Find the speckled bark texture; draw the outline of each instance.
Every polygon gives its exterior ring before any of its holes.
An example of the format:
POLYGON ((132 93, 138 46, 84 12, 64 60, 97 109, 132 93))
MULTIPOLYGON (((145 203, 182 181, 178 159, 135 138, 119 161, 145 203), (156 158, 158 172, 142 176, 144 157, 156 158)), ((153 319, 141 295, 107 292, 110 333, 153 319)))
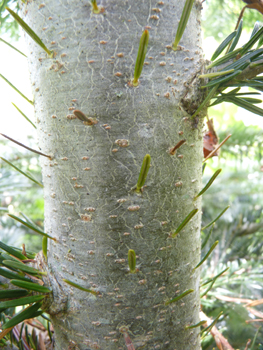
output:
POLYGON ((39 146, 42 152, 54 155, 51 161, 46 158, 42 161, 45 190, 45 231, 57 239, 58 243, 49 240, 48 253, 49 280, 53 288, 53 301, 50 306, 58 350, 77 349, 127 350, 139 349, 200 350, 199 329, 185 330, 185 326, 199 321, 199 271, 192 271, 200 259, 200 199, 193 201, 200 188, 202 157, 202 122, 190 118, 202 96, 199 90, 197 76, 202 69, 202 51, 200 47, 200 3, 196 0, 181 44, 181 50, 174 52, 171 48, 184 4, 183 0, 143 1, 104 0, 101 4, 105 10, 102 14, 94 14, 89 0, 38 0, 22 5, 22 14, 24 19, 57 55, 51 59, 28 37, 28 56, 35 101, 36 122, 38 127, 39 146), (130 87, 141 34, 145 27, 149 29, 150 37, 146 59, 138 88, 130 87), (132 190, 137 181, 143 159, 146 154, 151 154, 151 166, 142 194, 132 190), (169 236, 195 207, 199 212, 174 239, 169 236), (92 126, 85 125, 73 115, 74 108, 80 110, 89 117, 96 118, 98 123, 92 126), (138 272, 132 275, 128 270, 128 249, 136 251, 138 272), (96 296, 73 288, 63 282, 63 277, 100 293, 96 296), (191 287, 195 291, 179 301, 167 306, 163 304, 191 287), (169 154, 169 149, 182 139, 187 139, 174 156, 169 154), (121 326, 127 326, 128 333, 120 333, 121 326), (125 345, 125 339, 132 342, 134 347, 125 345))

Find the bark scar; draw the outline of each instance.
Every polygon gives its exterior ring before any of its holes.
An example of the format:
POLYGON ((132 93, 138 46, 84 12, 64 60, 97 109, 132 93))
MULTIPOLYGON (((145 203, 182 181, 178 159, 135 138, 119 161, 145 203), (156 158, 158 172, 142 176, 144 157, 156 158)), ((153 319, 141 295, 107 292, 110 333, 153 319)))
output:
POLYGON ((49 269, 44 257, 42 251, 37 254, 35 258, 37 262, 37 266, 39 270, 45 271, 49 274, 47 276, 43 276, 43 280, 46 285, 52 288, 52 292, 44 299, 43 308, 45 311, 51 315, 55 315, 61 312, 63 312, 67 309, 67 305, 68 297, 63 291, 63 287, 49 269))

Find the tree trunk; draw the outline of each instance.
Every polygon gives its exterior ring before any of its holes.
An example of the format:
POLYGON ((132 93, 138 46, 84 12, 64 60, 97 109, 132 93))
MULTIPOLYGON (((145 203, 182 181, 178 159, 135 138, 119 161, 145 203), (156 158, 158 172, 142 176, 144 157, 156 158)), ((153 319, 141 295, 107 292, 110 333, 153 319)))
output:
POLYGON ((48 58, 44 51, 27 36, 29 65, 34 97, 40 151, 53 156, 53 160, 42 159, 45 205, 45 231, 57 239, 57 243, 49 239, 48 260, 49 282, 53 289, 53 301, 48 305, 55 331, 56 349, 125 349, 125 339, 129 350, 133 348, 191 350, 200 349, 199 328, 185 330, 185 326, 199 322, 199 271, 193 270, 200 259, 200 211, 174 239, 170 236, 193 209, 200 208, 200 200, 193 200, 200 189, 202 157, 202 123, 190 118, 201 97, 197 76, 202 68, 202 51, 200 47, 200 5, 198 1, 194 4, 179 50, 175 53, 171 48, 184 4, 183 0, 168 0, 164 2, 107 0, 101 3, 105 11, 99 14, 93 13, 91 3, 83 0, 30 1, 22 6, 23 18, 30 26, 56 54, 55 59, 48 58), (149 30, 150 36, 147 55, 138 87, 130 88, 141 34, 145 27, 149 30), (137 181, 145 154, 151 154, 151 165, 143 192, 137 193, 133 188, 137 181), (72 114, 76 108, 97 121, 93 126, 85 125, 72 114), (133 249, 137 256, 137 273, 128 273, 128 249, 133 249), (98 292, 96 296, 69 286, 61 280, 67 279, 98 292), (169 306, 164 303, 189 289, 195 291, 169 306), (169 149, 182 139, 187 141, 171 156, 169 149))

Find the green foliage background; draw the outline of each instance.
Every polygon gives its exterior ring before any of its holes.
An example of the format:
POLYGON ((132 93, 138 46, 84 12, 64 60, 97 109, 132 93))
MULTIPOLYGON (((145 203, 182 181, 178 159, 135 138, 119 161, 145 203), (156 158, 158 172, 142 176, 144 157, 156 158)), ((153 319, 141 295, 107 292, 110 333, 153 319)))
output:
POLYGON ((17 23, 9 16, 7 11, 5 9, 6 5, 12 9, 17 12, 19 8, 19 4, 17 0, 3 0, 1 1, 0 2, 0 35, 7 33, 14 40, 18 40, 19 38, 19 27, 17 23))
MULTIPOLYGON (((37 185, 11 167, 0 159, 0 195, 1 201, 0 206, 1 214, 9 212, 20 217, 21 212, 28 216, 39 226, 43 228, 44 208, 43 190, 37 185)), ((30 246, 30 250, 37 251, 41 250, 41 237, 26 227, 5 215, 1 215, 0 218, 0 239, 4 242, 13 245, 21 246, 24 242, 26 246, 30 246)), ((1 155, 6 159, 25 172, 29 171, 36 179, 41 180, 41 169, 39 163, 39 158, 34 156, 29 151, 22 152, 20 148, 10 145, 9 141, 4 140, 0 142, 1 151, 1 155)), ((28 144, 31 143, 29 138, 28 144)))
MULTIPOLYGON (((247 4, 240 0, 206 0, 204 4, 204 10, 202 20, 202 24, 204 31, 204 36, 213 36, 219 43, 225 37, 232 32, 235 28, 238 17, 242 9, 245 5, 247 4)), ((262 15, 258 11, 250 9, 245 9, 243 28, 248 31, 252 30, 253 26, 256 21, 263 22, 262 15)))
MULTIPOLYGON (((204 254, 215 241, 219 239, 219 244, 202 271, 202 281, 216 275, 229 266, 229 270, 226 275, 218 279, 213 288, 202 301, 203 309, 206 314, 212 318, 216 317, 220 311, 224 311, 224 315, 216 325, 235 349, 245 349, 248 339, 253 339, 260 325, 259 321, 247 324, 246 321, 255 318, 245 307, 245 303, 226 302, 216 298, 222 296, 254 300, 263 298, 263 269, 262 264, 263 242, 263 181, 262 154, 263 130, 258 126, 246 126, 243 121, 235 120, 238 110, 236 106, 224 103, 216 108, 209 108, 209 117, 215 119, 216 131, 221 141, 229 134, 233 135, 222 148, 219 158, 208 161, 204 176, 204 184, 210 177, 212 172, 219 168, 223 169, 220 175, 203 197, 203 227, 213 220, 230 203, 230 208, 216 223, 207 245, 202 254, 204 254)), ((213 36, 220 43, 235 27, 238 16, 245 3, 239 0, 207 0, 205 6, 205 10, 203 18, 204 37, 213 36)), ((243 27, 245 31, 251 32, 256 21, 263 23, 263 16, 255 10, 246 9, 243 18, 243 27)), ((254 346, 248 349, 254 350, 263 348, 263 332, 259 330, 254 346)), ((202 343, 202 348, 212 350, 216 345, 213 338, 209 336, 202 343)), ((202 232, 202 240, 208 234, 209 228, 202 232)), ((253 309, 263 312, 263 306, 259 305, 253 309)), ((249 121, 249 112, 247 116, 249 121)))

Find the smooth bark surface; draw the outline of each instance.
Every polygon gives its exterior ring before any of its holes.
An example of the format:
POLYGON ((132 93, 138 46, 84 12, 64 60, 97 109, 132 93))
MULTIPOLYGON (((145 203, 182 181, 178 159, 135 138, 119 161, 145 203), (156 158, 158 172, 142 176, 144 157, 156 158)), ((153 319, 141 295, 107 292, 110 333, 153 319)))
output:
POLYGON ((106 10, 100 14, 94 14, 89 1, 73 0, 30 1, 22 7, 23 18, 42 39, 46 45, 57 53, 52 60, 28 36, 29 66, 34 93, 36 118, 40 150, 53 156, 53 160, 43 159, 43 179, 45 187, 45 231, 59 241, 49 241, 48 262, 49 280, 53 288, 53 300, 49 307, 56 334, 56 349, 124 349, 128 334, 135 348, 190 350, 200 350, 199 329, 185 330, 185 326, 199 322, 199 270, 192 271, 200 259, 200 211, 174 239, 169 237, 192 210, 200 207, 200 199, 193 201, 200 188, 202 151, 202 122, 190 118, 202 97, 196 76, 202 71, 202 51, 200 47, 200 3, 195 2, 179 51, 173 52, 171 48, 184 4, 183 0, 167 0, 163 2, 110 0, 99 4, 106 10), (145 63, 138 88, 130 87, 141 34, 145 27, 149 29, 150 36, 145 63), (136 184, 145 154, 151 154, 151 165, 143 192, 138 193, 132 189, 136 184), (97 124, 89 126, 74 118, 73 109, 79 109, 88 116, 97 120, 97 124), (128 249, 133 249, 137 256, 137 273, 131 274, 128 268, 128 249), (98 297, 74 288, 63 282, 64 278, 99 292, 98 297), (195 289, 192 293, 177 302, 166 306, 166 302, 188 289, 195 289), (174 155, 169 155, 169 149, 182 139, 187 139, 174 155), (120 332, 122 325, 130 329, 126 335, 120 332))

